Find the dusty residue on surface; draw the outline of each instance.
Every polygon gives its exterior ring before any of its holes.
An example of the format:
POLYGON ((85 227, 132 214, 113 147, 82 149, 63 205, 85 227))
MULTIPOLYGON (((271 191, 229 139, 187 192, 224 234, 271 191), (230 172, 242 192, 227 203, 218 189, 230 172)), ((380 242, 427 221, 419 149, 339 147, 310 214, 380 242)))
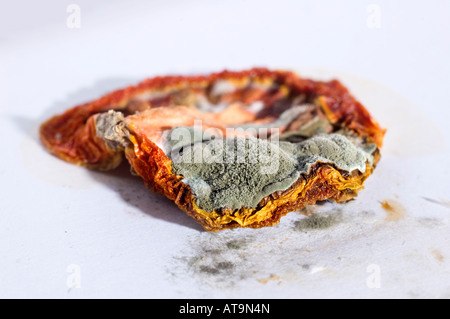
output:
POLYGON ((230 271, 234 268, 234 264, 232 262, 226 261, 221 261, 214 264, 208 265, 200 265, 199 264, 198 269, 200 272, 212 275, 217 275, 225 272, 230 271))
POLYGON ((311 252, 307 249, 309 245, 306 238, 310 235, 304 232, 299 232, 294 230, 291 223, 258 230, 246 229, 233 230, 216 233, 199 232, 187 239, 187 246, 173 257, 171 262, 167 264, 167 274, 169 279, 175 282, 190 282, 200 287, 206 291, 211 288, 223 290, 236 289, 240 287, 258 286, 262 284, 271 284, 280 286, 289 282, 298 281, 302 274, 309 272, 309 265, 315 264, 315 260, 310 258, 311 252), (276 268, 277 272, 273 272, 276 268))
POLYGON ((260 279, 257 281, 262 284, 266 284, 273 281, 281 281, 281 278, 278 276, 274 274, 271 274, 269 277, 260 279))
MULTIPOLYGON (((338 278, 354 278, 357 271, 361 274, 361 282, 364 286, 366 261, 372 257, 371 249, 375 251, 393 243, 387 239, 392 233, 399 234, 398 230, 405 231, 394 244, 401 247, 403 241, 413 246, 417 241, 406 222, 392 223, 390 227, 386 227, 386 223, 380 221, 380 211, 383 219, 386 213, 380 206, 377 211, 373 211, 362 205, 357 206, 355 202, 343 205, 329 202, 312 208, 312 217, 296 214, 289 215, 277 225, 269 228, 228 230, 216 233, 193 232, 185 238, 185 245, 179 249, 167 264, 167 275, 169 280, 186 288, 180 289, 180 296, 184 296, 192 286, 197 287, 197 297, 225 297, 231 295, 241 296, 239 291, 258 291, 258 289, 273 289, 274 293, 283 291, 284 287, 309 289, 325 278, 332 281, 338 278), (355 264, 353 259, 355 249, 359 249, 363 254, 355 264)), ((436 267, 440 266, 427 249, 428 255, 424 259, 433 261, 436 267)), ((415 218, 407 219, 419 225, 415 218)), ((380 205, 375 199, 371 202, 380 205)))
POLYGON ((430 229, 438 227, 441 227, 446 224, 441 220, 433 218, 418 218, 417 221, 420 225, 430 229))
POLYGON ((200 233, 188 244, 191 248, 180 256, 175 258, 175 262, 170 273, 175 278, 181 278, 188 277, 198 279, 205 284, 224 288, 233 286, 240 281, 252 277, 255 269, 248 261, 250 246, 255 244, 255 238, 251 235, 233 236, 234 232, 224 232, 216 234, 206 233, 200 233))
POLYGON ((397 221, 401 220, 405 217, 406 213, 405 209, 400 203, 395 200, 391 199, 388 199, 381 202, 380 201, 381 206, 385 211, 386 212, 386 216, 385 220, 388 221, 397 221))
POLYGON ((226 242, 226 247, 229 249, 233 250, 237 250, 241 249, 246 248, 250 241, 248 238, 244 237, 245 238, 232 239, 226 242))
POLYGON ((326 214, 313 214, 294 223, 294 230, 304 232, 304 231, 317 230, 326 229, 331 227, 341 222, 342 216, 342 212, 336 212, 338 213, 326 214))

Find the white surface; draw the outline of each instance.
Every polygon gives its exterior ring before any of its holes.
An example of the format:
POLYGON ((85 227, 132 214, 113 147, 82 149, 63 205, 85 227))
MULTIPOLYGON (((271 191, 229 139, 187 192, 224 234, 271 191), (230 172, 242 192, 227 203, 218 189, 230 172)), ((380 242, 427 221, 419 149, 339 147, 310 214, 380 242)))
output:
POLYGON ((70 298, 93 297, 249 297, 282 298, 315 297, 450 297, 450 248, 449 167, 448 95, 450 67, 450 3, 442 1, 342 1, 224 1, 126 1, 77 1, 81 9, 81 29, 71 29, 66 26, 68 2, 46 0, 37 5, 30 1, 3 2, 0 19, 0 144, 2 151, 0 225, 0 297, 45 297, 70 298), (65 163, 47 154, 39 144, 36 130, 43 120, 72 106, 98 97, 109 91, 158 74, 218 71, 227 68, 239 70, 253 66, 284 67, 317 77, 335 76, 342 79, 389 131, 381 163, 357 200, 345 205, 324 205, 313 209, 320 213, 337 215, 337 223, 325 230, 299 230, 303 217, 297 213, 288 214, 278 226, 259 230, 240 230, 208 234, 164 198, 148 192, 139 179, 129 176, 126 166, 111 174, 92 172, 65 163), (388 221, 379 201, 393 199, 405 208, 405 217, 397 221, 388 221), (381 14, 381 28, 368 28, 371 2, 377 4, 381 14), (79 267, 81 288, 69 288, 66 282, 74 277, 72 265, 79 267), (370 288, 376 275, 379 269, 380 288, 370 288))

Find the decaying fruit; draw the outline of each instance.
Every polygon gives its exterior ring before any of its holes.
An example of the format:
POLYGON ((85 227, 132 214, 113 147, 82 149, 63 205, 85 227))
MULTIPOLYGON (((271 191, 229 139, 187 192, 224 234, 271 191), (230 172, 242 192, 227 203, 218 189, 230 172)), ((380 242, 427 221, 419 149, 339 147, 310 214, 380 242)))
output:
POLYGON ((240 227, 256 228, 274 225, 287 213, 327 199, 339 202, 346 201, 356 196, 380 159, 380 150, 385 132, 366 110, 339 81, 320 82, 302 78, 290 71, 275 71, 260 68, 237 72, 225 71, 204 76, 170 76, 148 79, 134 86, 113 92, 95 101, 75 107, 43 124, 40 132, 43 143, 52 153, 64 160, 93 169, 112 170, 120 164, 124 156, 149 188, 166 196, 209 231, 240 227))

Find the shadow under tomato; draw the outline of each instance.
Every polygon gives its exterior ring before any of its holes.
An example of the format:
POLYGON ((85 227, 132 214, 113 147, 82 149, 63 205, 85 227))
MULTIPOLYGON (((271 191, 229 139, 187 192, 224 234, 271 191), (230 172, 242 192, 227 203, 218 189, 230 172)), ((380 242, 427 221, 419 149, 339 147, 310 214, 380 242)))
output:
POLYGON ((153 192, 145 187, 143 180, 139 177, 132 175, 130 171, 130 164, 125 160, 117 169, 106 172, 90 171, 90 174, 95 180, 116 192, 127 204, 137 209, 141 212, 156 218, 197 230, 203 231, 203 228, 176 206, 173 202, 162 195, 153 192))

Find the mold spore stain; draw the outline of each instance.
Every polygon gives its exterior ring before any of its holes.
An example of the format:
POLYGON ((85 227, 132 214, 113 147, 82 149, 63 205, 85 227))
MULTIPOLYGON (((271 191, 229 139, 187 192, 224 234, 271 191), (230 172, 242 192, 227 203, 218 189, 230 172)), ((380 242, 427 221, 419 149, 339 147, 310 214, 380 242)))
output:
POLYGON ((212 290, 229 291, 243 287, 257 287, 262 284, 273 285, 298 282, 303 274, 310 272, 309 266, 318 263, 316 256, 311 255, 311 236, 323 240, 322 236, 329 234, 327 230, 345 222, 343 210, 332 205, 325 205, 311 216, 291 222, 282 222, 276 226, 258 229, 244 229, 226 230, 216 233, 199 232, 187 238, 186 243, 173 258, 166 268, 169 281, 177 283, 183 283, 183 286, 194 285, 198 291, 207 297, 212 290), (311 234, 314 230, 315 234, 311 234))
POLYGON ((342 211, 330 213, 324 214, 316 213, 310 214, 306 217, 302 219, 295 222, 294 225, 294 230, 301 232, 306 232, 314 230, 321 230, 330 228, 338 224, 342 221, 342 211))
POLYGON ((445 259, 441 252, 437 249, 433 248, 434 249, 430 249, 430 251, 432 255, 437 261, 443 263, 445 259))
POLYGON ((392 199, 388 199, 381 202, 380 203, 382 208, 385 210, 386 214, 385 221, 398 221, 404 219, 406 212, 405 208, 398 202, 392 199))
POLYGON ((235 233, 232 231, 224 231, 219 233, 203 233, 191 240, 189 244, 190 250, 185 256, 179 257, 175 257, 174 269, 170 271, 176 280, 183 279, 179 277, 189 277, 197 282, 208 286, 212 286, 222 288, 230 288, 243 280, 251 278, 254 269, 249 257, 251 249, 249 249, 255 242, 253 235, 235 234, 240 236, 234 237, 235 233))

